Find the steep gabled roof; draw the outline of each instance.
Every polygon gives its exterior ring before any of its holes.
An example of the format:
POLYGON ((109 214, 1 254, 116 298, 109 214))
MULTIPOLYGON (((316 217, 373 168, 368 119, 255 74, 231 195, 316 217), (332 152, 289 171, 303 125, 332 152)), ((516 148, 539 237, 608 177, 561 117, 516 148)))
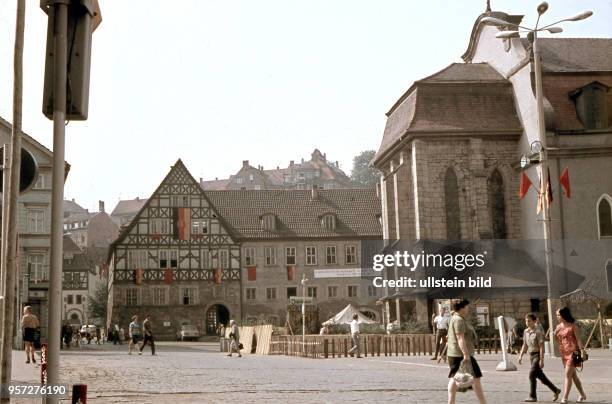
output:
POLYGON ((239 239, 251 239, 332 238, 342 237, 369 238, 382 238, 382 228, 379 220, 381 209, 380 201, 376 195, 376 190, 371 188, 361 189, 341 189, 319 190, 316 198, 312 199, 312 192, 308 190, 230 190, 205 192, 222 217, 229 223, 239 239), (264 214, 275 214, 277 221, 277 227, 275 231, 265 230, 262 226, 261 219, 264 214), (323 227, 321 217, 329 212, 336 216, 336 229, 332 230, 323 227))
POLYGON ((138 212, 144 205, 148 200, 145 198, 135 198, 137 199, 124 200, 120 200, 112 211, 111 216, 126 214, 132 214, 138 212))
POLYGON ((446 135, 455 133, 499 133, 512 132, 519 133, 523 130, 515 108, 513 91, 511 84, 487 63, 453 63, 446 68, 421 80, 416 81, 393 106, 387 114, 387 120, 380 147, 373 160, 374 165, 381 160, 390 149, 410 133, 442 133, 446 135))

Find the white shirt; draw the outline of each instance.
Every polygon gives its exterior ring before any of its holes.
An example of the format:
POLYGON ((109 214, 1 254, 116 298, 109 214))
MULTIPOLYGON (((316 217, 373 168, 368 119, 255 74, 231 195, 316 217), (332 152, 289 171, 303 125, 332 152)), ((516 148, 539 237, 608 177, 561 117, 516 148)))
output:
POLYGON ((359 326, 358 321, 354 319, 354 320, 351 321, 350 326, 351 330, 351 334, 358 334, 359 332, 359 326))
POLYGON ((445 315, 439 315, 434 318, 434 323, 436 324, 436 328, 439 329, 448 329, 449 316, 445 315))

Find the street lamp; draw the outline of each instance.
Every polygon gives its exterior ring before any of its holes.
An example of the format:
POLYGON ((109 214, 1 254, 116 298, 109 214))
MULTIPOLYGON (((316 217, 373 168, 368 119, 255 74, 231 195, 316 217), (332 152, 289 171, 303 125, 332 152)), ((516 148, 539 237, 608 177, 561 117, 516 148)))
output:
MULTIPOLYGON (((562 22, 584 20, 592 15, 593 11, 586 11, 571 17, 568 17, 542 27, 538 26, 541 17, 548 9, 548 2, 542 2, 537 8, 538 16, 534 28, 529 28, 494 17, 484 17, 482 22, 501 27, 511 27, 512 29, 499 32, 495 37, 504 39, 520 37, 520 33, 527 33, 532 43, 534 61, 536 98, 538 122, 538 142, 533 142, 531 146, 533 154, 539 154, 539 162, 541 170, 541 179, 542 189, 545 193, 548 188, 548 168, 543 100, 543 92, 541 63, 538 42, 538 33, 545 31, 553 34, 562 32, 562 28, 554 26, 562 22)), ((547 201, 543 201, 542 206, 544 241, 547 287, 547 304, 549 329, 552 329, 553 323, 552 302, 553 298, 558 299, 558 289, 553 294, 552 283, 552 252, 550 248, 550 220, 547 201)), ((550 353, 554 358, 554 339, 551 335, 550 341, 551 345, 550 353)), ((527 165, 531 160, 527 157, 523 156, 521 163, 527 165)), ((540 197, 546 198, 546 194, 540 197)))
POLYGON ((302 287, 303 291, 302 304, 302 345, 303 355, 305 355, 305 332, 306 328, 305 319, 305 315, 306 293, 306 284, 308 281, 304 273, 301 282, 302 287))

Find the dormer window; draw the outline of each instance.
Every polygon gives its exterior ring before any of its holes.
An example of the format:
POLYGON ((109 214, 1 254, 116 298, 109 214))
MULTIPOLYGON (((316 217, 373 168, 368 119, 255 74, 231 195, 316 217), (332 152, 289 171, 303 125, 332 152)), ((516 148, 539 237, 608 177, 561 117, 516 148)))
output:
POLYGON ((607 93, 610 87, 596 81, 570 93, 570 97, 574 100, 578 117, 586 129, 604 129, 608 127, 607 93))
POLYGON ((262 229, 272 231, 276 230, 276 216, 273 214, 266 214, 261 217, 262 229))
POLYGON ((322 220, 321 218, 323 228, 329 230, 335 230, 336 226, 336 217, 335 215, 330 213, 331 214, 326 214, 322 216, 322 220))

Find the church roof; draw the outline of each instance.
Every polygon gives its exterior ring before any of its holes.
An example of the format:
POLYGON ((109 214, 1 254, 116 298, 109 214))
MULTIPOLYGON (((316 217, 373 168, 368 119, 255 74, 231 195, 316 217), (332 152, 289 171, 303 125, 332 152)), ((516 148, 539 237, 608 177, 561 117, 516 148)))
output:
POLYGON ((426 78, 416 81, 394 105, 387 114, 387 120, 382 141, 373 161, 378 162, 398 142, 411 133, 468 133, 520 133, 522 129, 515 107, 511 84, 486 63, 453 63, 446 68, 426 78))
MULTIPOLYGON (((538 42, 542 58, 542 67, 544 72, 560 73, 567 72, 612 72, 612 38, 539 38, 538 42)), ((526 49, 530 45, 526 39, 521 40, 526 49)))
POLYGON ((381 206, 374 188, 362 189, 340 189, 318 190, 318 196, 313 199, 311 190, 239 190, 205 191, 206 195, 219 213, 231 227, 238 238, 247 239, 321 238, 339 237, 382 238, 382 229, 379 219, 381 206), (275 231, 265 230, 261 224, 261 217, 265 214, 275 214, 277 226, 275 231), (336 228, 332 230, 322 227, 322 216, 329 213, 336 215, 336 228))

